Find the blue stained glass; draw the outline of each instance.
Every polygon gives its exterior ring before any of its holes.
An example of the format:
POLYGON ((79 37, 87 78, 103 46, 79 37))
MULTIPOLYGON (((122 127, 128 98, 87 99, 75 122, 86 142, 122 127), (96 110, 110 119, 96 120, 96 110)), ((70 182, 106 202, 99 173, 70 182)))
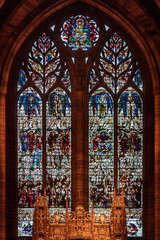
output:
POLYGON ((46 173, 47 189, 47 196, 49 207, 54 208, 65 208, 66 198, 68 198, 70 205, 71 197, 71 102, 69 97, 65 91, 60 88, 56 88, 49 96, 47 102, 47 107, 46 120, 47 128, 46 130, 47 134, 46 138, 47 144, 46 148, 47 156, 47 169, 46 173))
POLYGON ((123 186, 125 202, 127 209, 127 222, 128 236, 142 236, 142 221, 141 214, 137 214, 137 212, 142 213, 143 199, 143 144, 143 105, 142 100, 138 92, 137 92, 132 88, 130 87, 122 93, 119 99, 118 104, 118 130, 119 128, 118 138, 118 184, 121 189, 123 186), (133 216, 133 212, 135 213, 133 216))
POLYGON ((40 97, 37 93, 33 88, 27 88, 20 96, 18 101, 17 108, 17 113, 18 117, 17 122, 18 122, 17 127, 18 147, 17 151, 18 159, 18 212, 18 236, 32 236, 33 216, 33 209, 36 197, 36 192, 37 190, 41 191, 42 187, 42 102, 40 97))
POLYGON ((135 73, 133 77, 133 79, 134 83, 138 86, 141 91, 143 91, 143 84, 141 74, 141 72, 139 68, 135 73))
POLYGON ((107 83, 108 87, 110 87, 112 91, 117 93, 127 82, 128 81, 132 71, 133 66, 132 59, 132 55, 125 41, 116 33, 114 33, 114 35, 106 42, 102 52, 101 51, 100 58, 100 62, 99 66, 100 72, 103 78, 104 78, 104 82, 107 83))
POLYGON ((65 21, 61 30, 61 38, 65 46, 69 47, 69 49, 73 50, 77 50, 81 48, 83 50, 88 50, 93 46, 94 46, 99 38, 99 28, 98 28, 96 23, 88 17, 82 16, 83 15, 78 15, 76 16, 71 18, 65 21))
POLYGON ((90 199, 92 198, 94 202, 94 207, 102 208, 111 207, 113 195, 114 175, 114 133, 113 106, 113 102, 112 98, 108 92, 104 88, 100 88, 94 92, 90 98, 89 103, 89 187, 90 199))
POLYGON ((67 87, 70 92, 71 90, 71 84, 69 71, 67 68, 64 73, 64 78, 63 76, 62 81, 66 87, 67 87))
POLYGON ((43 92, 47 92, 50 88, 55 83, 61 67, 59 54, 55 45, 46 34, 47 33, 43 33, 34 44, 32 47, 30 54, 29 52, 28 64, 29 76, 30 74, 32 80, 39 89, 43 92))
POLYGON ((91 70, 91 71, 89 83, 89 92, 94 86, 95 88, 96 83, 99 81, 98 77, 97 77, 94 69, 91 70))
POLYGON ((18 92, 21 88, 22 87, 24 86, 27 81, 27 78, 25 73, 23 69, 20 69, 18 83, 17 88, 18 92))

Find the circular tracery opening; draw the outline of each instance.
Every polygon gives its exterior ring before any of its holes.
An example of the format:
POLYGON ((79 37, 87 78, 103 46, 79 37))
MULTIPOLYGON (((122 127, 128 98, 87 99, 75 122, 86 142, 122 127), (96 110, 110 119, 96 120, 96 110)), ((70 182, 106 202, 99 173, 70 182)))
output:
POLYGON ((95 21, 90 19, 89 17, 81 15, 76 15, 78 16, 73 16, 64 22, 63 26, 61 29, 61 38, 63 42, 63 44, 69 48, 70 50, 74 50, 74 51, 79 49, 86 50, 84 51, 88 50, 94 46, 96 46, 95 45, 99 38, 99 29, 95 21))

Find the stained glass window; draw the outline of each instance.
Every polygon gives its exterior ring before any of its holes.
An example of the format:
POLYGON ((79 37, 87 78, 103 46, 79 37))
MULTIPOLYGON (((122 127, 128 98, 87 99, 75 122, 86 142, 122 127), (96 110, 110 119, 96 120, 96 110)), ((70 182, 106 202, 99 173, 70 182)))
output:
POLYGON ((18 122, 17 126, 18 148, 18 207, 19 205, 18 214, 18 234, 21 236, 32 235, 32 225, 33 227, 32 216, 33 210, 36 194, 37 189, 41 190, 43 181, 42 176, 42 101, 38 93, 32 88, 27 88, 19 97, 17 109, 18 109, 18 122))
POLYGON ((89 83, 89 91, 94 87, 95 87, 96 84, 99 80, 97 76, 96 77, 96 73, 94 69, 91 70, 91 71, 89 83))
POLYGON ((64 73, 64 75, 62 79, 62 81, 66 88, 70 91, 71 91, 71 87, 70 76, 69 71, 67 68, 64 73))
POLYGON ((89 50, 93 45, 94 47, 96 43, 99 38, 99 29, 97 26, 96 22, 88 17, 82 15, 78 15, 76 16, 71 18, 65 21, 61 30, 61 38, 65 46, 72 50, 76 50, 80 49, 85 50, 89 50))
POLYGON ((23 69, 21 68, 19 73, 19 77, 17 86, 17 90, 21 90, 19 89, 24 86, 27 81, 27 77, 23 69))
MULTIPOLYGON (((141 237, 143 230, 142 214, 143 210, 143 85, 140 67, 126 41, 116 32, 105 24, 103 29, 105 44, 101 46, 100 31, 96 22, 89 17, 81 15, 69 17, 59 29, 59 38, 54 39, 54 35, 57 30, 55 25, 41 34, 33 43, 31 48, 19 69, 17 84, 17 137, 18 147, 17 151, 18 161, 18 236, 32 236, 33 216, 33 207, 37 191, 41 194, 43 184, 46 188, 48 204, 52 215, 56 212, 60 212, 64 216, 67 197, 69 201, 71 207, 71 126, 71 99, 77 100, 76 91, 76 79, 79 73, 82 80, 88 78, 84 88, 78 87, 84 98, 86 93, 89 100, 85 107, 85 114, 88 107, 88 131, 88 135, 89 169, 89 192, 88 197, 90 206, 93 198, 96 219, 102 212, 109 216, 113 197, 114 188, 119 189, 123 188, 127 213, 127 220, 128 236, 141 237), (82 58, 78 66, 75 51, 79 49, 84 50, 82 58), (86 51, 93 47, 97 48, 96 52, 86 51), (82 61, 83 65, 82 70, 78 68, 82 61), (63 48, 63 53, 59 46, 63 48), (65 60, 65 54, 68 55, 65 60)), ((82 117, 85 123, 87 114, 82 117)))
POLYGON ((28 67, 30 76, 32 80, 39 89, 43 92, 47 92, 56 80, 57 76, 59 75, 59 71, 61 67, 60 65, 60 61, 59 54, 56 47, 55 46, 54 42, 50 40, 50 38, 44 33, 43 33, 34 44, 30 53, 29 54, 29 60, 28 67))
POLYGON ((143 156, 143 105, 142 100, 139 94, 133 88, 129 87, 127 90, 122 93, 119 99, 118 104, 118 127, 119 131, 118 136, 118 184, 120 188, 123 188, 124 192, 125 204, 127 208, 129 208, 127 216, 129 236, 136 235, 142 235, 142 214, 143 192, 143 164, 142 160, 143 156), (135 224, 135 229, 131 228, 131 224, 135 224))
POLYGON ((111 96, 104 88, 100 88, 95 92, 94 92, 90 99, 89 104, 89 152, 90 160, 89 158, 90 170, 89 174, 90 182, 90 190, 91 198, 93 198, 95 207, 111 207, 113 194, 114 180, 114 120, 113 118, 114 114, 114 110, 113 101, 111 96))
MULTIPOLYGON (((101 212, 105 213, 108 217, 113 197, 113 191, 114 187, 120 190, 123 188, 125 201, 127 212, 127 226, 128 236, 142 237, 143 233, 143 224, 142 220, 143 204, 143 103, 142 96, 143 86, 140 68, 126 42, 122 39, 118 33, 113 33, 107 40, 100 55, 100 59, 94 65, 99 65, 99 69, 95 71, 100 74, 102 78, 103 86, 110 90, 110 93, 101 87, 94 91, 91 96, 89 102, 89 179, 90 207, 92 198, 93 200, 97 218, 101 212)), ((101 85, 100 80, 96 75, 92 68, 89 81, 89 90, 96 86, 101 85)))
POLYGON ((64 90, 57 88, 50 94, 47 101, 46 116, 46 141, 47 167, 46 172, 47 192, 49 207, 57 208, 61 207, 65 208, 66 204, 66 198, 70 203, 71 197, 71 130, 71 104, 70 99, 64 90))
POLYGON ((67 93, 60 87, 53 89, 54 83, 58 84, 71 91, 70 74, 68 69, 61 70, 60 60, 60 56, 54 43, 44 32, 34 43, 28 55, 28 59, 23 62, 19 72, 17 87, 18 92, 17 115, 17 135, 18 147, 17 151, 18 161, 18 236, 32 236, 33 226, 33 215, 34 205, 36 198, 36 192, 42 194, 42 185, 46 183, 47 196, 48 204, 53 214, 54 211, 60 211, 63 216, 65 211, 66 198, 69 198, 69 207, 71 203, 71 100, 67 93))
POLYGON ((107 41, 101 54, 100 61, 100 70, 102 77, 103 75, 104 80, 114 93, 119 91, 125 84, 128 80, 129 76, 131 75, 131 71, 133 66, 132 61, 132 55, 125 41, 116 33, 114 33, 114 35, 107 41))

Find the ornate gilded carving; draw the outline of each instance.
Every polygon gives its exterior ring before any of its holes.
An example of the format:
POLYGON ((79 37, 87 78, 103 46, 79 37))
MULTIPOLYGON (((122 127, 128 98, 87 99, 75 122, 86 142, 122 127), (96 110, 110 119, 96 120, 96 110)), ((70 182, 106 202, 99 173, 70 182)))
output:
POLYGON ((43 196, 37 196, 34 213, 33 236, 32 240, 38 240, 42 239, 47 240, 47 239, 52 240, 65 240, 74 239, 107 240, 118 240, 116 239, 127 240, 126 215, 125 206, 124 202, 123 191, 121 196, 117 196, 114 192, 114 198, 111 210, 110 220, 103 214, 100 215, 99 222, 95 221, 93 203, 92 204, 92 208, 91 212, 87 211, 81 206, 76 207, 75 211, 68 211, 68 202, 66 203, 66 207, 65 222, 61 222, 61 215, 55 214, 53 220, 49 215, 48 206, 46 200, 46 194, 43 196))

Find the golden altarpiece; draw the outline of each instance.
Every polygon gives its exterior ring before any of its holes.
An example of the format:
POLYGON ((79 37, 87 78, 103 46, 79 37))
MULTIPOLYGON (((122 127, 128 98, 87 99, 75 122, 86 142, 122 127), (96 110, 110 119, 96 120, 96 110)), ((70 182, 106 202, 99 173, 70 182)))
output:
POLYGON ((49 216, 49 211, 47 202, 46 198, 46 194, 44 191, 44 196, 39 196, 37 195, 33 218, 33 235, 32 240, 38 240, 42 239, 47 240, 64 240, 75 239, 106 240, 119 240, 117 239, 126 240, 127 238, 127 234, 126 215, 123 191, 121 196, 118 196, 114 191, 114 197, 111 209, 110 220, 104 215, 106 214, 101 214, 98 221, 95 220, 93 202, 91 212, 87 211, 80 205, 76 207, 75 211, 69 211, 68 206, 68 201, 66 204, 66 208, 65 221, 61 222, 61 217, 59 214, 55 214, 53 218, 49 216))

